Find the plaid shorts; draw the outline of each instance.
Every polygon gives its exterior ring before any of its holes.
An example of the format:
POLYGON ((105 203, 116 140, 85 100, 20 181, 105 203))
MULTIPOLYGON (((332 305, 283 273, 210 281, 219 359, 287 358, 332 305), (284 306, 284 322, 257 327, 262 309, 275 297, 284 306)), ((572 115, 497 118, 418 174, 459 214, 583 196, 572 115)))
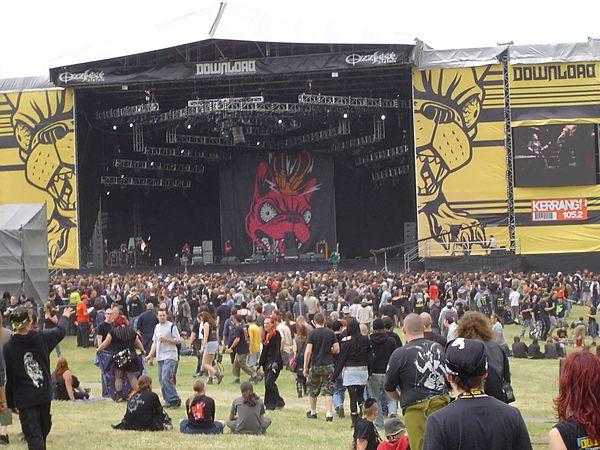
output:
POLYGON ((334 365, 326 365, 322 366, 311 367, 309 373, 307 380, 307 393, 310 397, 325 396, 333 396, 334 384, 331 378, 334 370, 334 365))

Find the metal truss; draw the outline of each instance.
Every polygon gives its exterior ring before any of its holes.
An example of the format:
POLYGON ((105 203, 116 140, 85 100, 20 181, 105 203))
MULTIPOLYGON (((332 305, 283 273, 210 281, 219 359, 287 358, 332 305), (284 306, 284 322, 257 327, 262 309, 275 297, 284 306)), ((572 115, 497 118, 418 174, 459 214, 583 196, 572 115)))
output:
POLYGON ((348 135, 350 134, 350 122, 346 119, 344 119, 339 122, 338 126, 323 130, 321 130, 299 136, 291 137, 279 142, 273 142, 271 146, 276 146, 282 148, 287 148, 329 139, 339 136, 348 135))
POLYGON ((127 160, 121 159, 115 159, 113 162, 114 167, 119 168, 139 170, 147 170, 166 171, 184 173, 189 173, 200 174, 204 173, 204 165, 200 164, 178 163, 173 163, 154 161, 127 160))
POLYGON ((371 144, 382 141, 385 137, 385 124, 383 120, 376 119, 374 122, 374 129, 372 135, 363 136, 351 139, 344 141, 334 143, 331 148, 332 151, 341 151, 363 146, 371 144))
POLYGON ((141 153, 151 156, 186 158, 211 160, 215 161, 222 160, 231 160, 231 153, 226 151, 218 151, 202 150, 166 147, 150 147, 146 146, 141 153))
POLYGON ((175 133, 174 138, 174 142, 167 140, 167 143, 178 143, 182 144, 203 145, 226 146, 234 146, 233 139, 229 137, 222 138, 222 137, 203 136, 189 135, 182 135, 175 133))
POLYGON ((189 189, 193 183, 189 180, 176 179, 168 178, 147 178, 143 177, 113 176, 101 176, 101 185, 147 187, 174 188, 189 189))
POLYGON ((374 152, 364 155, 357 156, 355 159, 355 166, 363 166, 372 163, 388 159, 391 159, 407 155, 410 149, 408 145, 401 145, 403 146, 398 146, 379 151, 374 152))
POLYGON ((143 126, 139 124, 135 123, 133 127, 133 148, 135 152, 138 152, 144 149, 144 141, 143 126))
POLYGON ((318 95, 302 93, 298 97, 298 102, 301 104, 321 105, 334 107, 369 108, 399 108, 399 101, 395 99, 373 98, 365 97, 339 96, 324 95, 316 94, 318 95))
MULTIPOLYGON (((506 162, 507 192, 507 211, 509 238, 512 244, 516 241, 516 235, 515 230, 516 226, 515 215, 514 190, 514 172, 513 149, 512 135, 511 114, 510 98, 509 75, 509 64, 508 59, 506 56, 503 61, 504 114, 505 134, 506 162)), ((510 248, 514 250, 515 246, 511 244, 510 248)))
POLYGON ((95 117, 99 120, 107 120, 147 114, 160 111, 159 102, 150 102, 143 104, 112 109, 97 112, 95 117))
POLYGON ((410 175, 410 164, 406 164, 400 166, 388 168, 378 171, 372 172, 371 176, 373 182, 378 182, 383 181, 389 179, 397 178, 401 178, 410 175))
POLYGON ((252 96, 250 97, 234 97, 230 98, 210 99, 200 99, 188 100, 187 104, 189 108, 190 107, 201 107, 207 103, 218 102, 226 103, 227 102, 237 101, 241 102, 258 103, 264 103, 264 96, 252 96))
POLYGON ((142 122, 150 124, 160 123, 184 120, 189 117, 202 116, 206 116, 222 112, 229 112, 233 113, 238 112, 263 113, 276 114, 291 114, 310 113, 317 110, 314 106, 295 103, 254 103, 243 101, 232 101, 228 102, 218 101, 211 101, 197 107, 187 107, 179 109, 167 111, 151 118, 145 118, 142 122))

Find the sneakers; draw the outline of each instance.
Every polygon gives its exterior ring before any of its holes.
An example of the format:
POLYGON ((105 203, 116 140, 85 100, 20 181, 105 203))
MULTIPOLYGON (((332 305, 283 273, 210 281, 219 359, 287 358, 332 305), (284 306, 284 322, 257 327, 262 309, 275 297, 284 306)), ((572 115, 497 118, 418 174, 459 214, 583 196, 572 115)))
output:
POLYGON ((180 407, 182 403, 180 399, 177 400, 167 405, 164 405, 164 408, 169 409, 176 409, 180 407))
POLYGON ((207 381, 208 386, 209 385, 212 385, 213 383, 213 378, 211 377, 209 377, 207 381))
POLYGON ((325 422, 333 422, 333 416, 326 416, 325 420, 327 421, 325 422))
POLYGON ((342 419, 345 417, 345 414, 343 406, 340 406, 335 408, 336 413, 339 418, 342 419))
POLYGON ((218 372, 215 375, 216 380, 217 378, 217 384, 221 384, 222 381, 224 377, 224 375, 218 372))
POLYGON ((307 418, 312 419, 317 419, 317 415, 316 413, 312 414, 311 411, 307 411, 306 416, 307 418))
MULTIPOLYGON (((235 378, 232 383, 234 384, 238 384, 240 383, 240 379, 239 378, 235 378)), ((252 378, 251 379, 252 381, 252 378)))
POLYGON ((202 376, 202 374, 200 372, 196 372, 193 376, 194 378, 198 378, 202 376))
POLYGON ((8 445, 9 443, 9 439, 8 435, 0 435, 0 445, 8 445))

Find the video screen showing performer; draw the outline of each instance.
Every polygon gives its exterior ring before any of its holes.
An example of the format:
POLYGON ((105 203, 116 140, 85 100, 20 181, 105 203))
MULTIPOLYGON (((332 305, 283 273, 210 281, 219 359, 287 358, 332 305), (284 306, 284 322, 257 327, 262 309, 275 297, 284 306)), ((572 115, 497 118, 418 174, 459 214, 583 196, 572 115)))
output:
POLYGON ((514 157, 515 185, 521 187, 584 185, 597 184, 597 157, 596 153, 597 141, 596 124, 562 124, 560 125, 550 125, 513 128, 513 145, 514 157))

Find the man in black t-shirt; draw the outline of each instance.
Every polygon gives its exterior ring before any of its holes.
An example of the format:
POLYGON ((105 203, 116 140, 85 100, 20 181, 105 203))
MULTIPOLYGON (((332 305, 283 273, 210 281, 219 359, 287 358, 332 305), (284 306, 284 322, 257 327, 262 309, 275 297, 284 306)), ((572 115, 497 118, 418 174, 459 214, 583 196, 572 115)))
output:
POLYGON ((484 393, 484 382, 487 371, 487 358, 484 344, 477 340, 458 338, 448 344, 445 354, 445 366, 447 377, 457 400, 428 416, 423 446, 423 450, 457 450, 461 449, 480 450, 530 450, 532 447, 525 423, 518 409, 510 406, 484 393))
POLYGON ((249 339, 246 327, 243 322, 243 318, 239 315, 235 315, 234 318, 235 328, 233 341, 226 351, 228 353, 234 353, 235 355, 232 367, 232 370, 234 378, 234 383, 239 383, 241 370, 242 370, 251 377, 251 381, 257 381, 259 377, 256 372, 251 369, 247 366, 247 360, 249 352, 249 339))
POLYGON ((429 313, 424 312, 419 315, 423 324, 424 330, 424 338, 433 342, 436 342, 445 348, 447 342, 445 338, 441 334, 433 332, 432 327, 432 319, 429 313))
MULTIPOLYGON (((107 387, 107 373, 109 368, 108 364, 110 364, 113 348, 112 340, 111 343, 101 354, 96 356, 96 364, 100 368, 101 372, 102 397, 106 398, 111 397, 107 387), (101 364, 104 360, 105 364, 101 364)), ((113 324, 116 309, 110 308, 105 309, 105 321, 100 324, 97 329, 96 339, 98 348, 101 345, 113 328, 112 322, 113 324)))
POLYGON ((426 417, 430 414, 446 405, 449 401, 446 389, 443 365, 444 350, 440 344, 425 339, 423 333, 423 326, 420 318, 417 314, 411 313, 405 318, 403 330, 407 340, 407 344, 395 350, 390 357, 385 380, 385 389, 389 396, 399 401, 402 409, 411 449, 421 450, 426 417))
POLYGON ((146 357, 149 353, 150 349, 152 345, 152 340, 156 324, 158 324, 157 314, 155 313, 153 303, 146 303, 146 311, 139 316, 136 327, 144 348, 146 357))
POLYGON ((324 327, 325 319, 323 313, 316 313, 313 319, 315 324, 315 328, 308 336, 305 352, 303 369, 304 375, 307 380, 307 392, 309 396, 310 409, 307 413, 307 417, 313 419, 317 418, 316 408, 317 400, 319 394, 325 397, 326 410, 326 421, 333 421, 333 401, 332 397, 334 387, 332 377, 334 370, 334 365, 333 354, 339 353, 339 344, 333 331, 324 327))

